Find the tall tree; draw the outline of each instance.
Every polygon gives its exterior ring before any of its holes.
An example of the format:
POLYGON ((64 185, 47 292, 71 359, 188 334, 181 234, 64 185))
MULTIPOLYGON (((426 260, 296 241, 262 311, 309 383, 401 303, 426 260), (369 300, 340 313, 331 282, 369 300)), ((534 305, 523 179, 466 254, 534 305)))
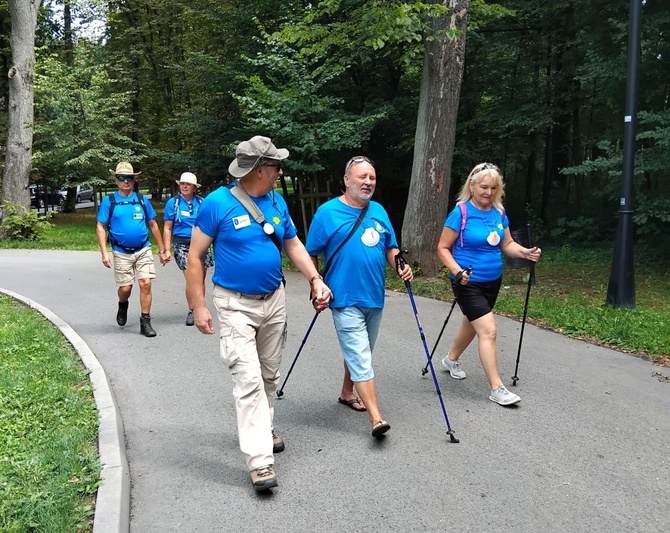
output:
POLYGON ((35 0, 8 0, 11 25, 10 45, 12 54, 12 65, 8 72, 9 84, 8 131, 5 166, 2 190, 3 199, 25 207, 29 206, 30 200, 27 186, 30 179, 33 131, 34 65, 35 58, 34 45, 39 3, 35 0))
POLYGON ((409 193, 402 230, 402 245, 411 249, 413 261, 417 261, 423 271, 428 274, 435 274, 439 268, 439 260, 436 253, 436 247, 442 228, 446 207, 448 203, 460 91, 464 69, 466 30, 470 0, 441 0, 434 2, 449 8, 448 14, 433 19, 430 31, 423 37, 426 41, 414 149, 414 156, 409 193))

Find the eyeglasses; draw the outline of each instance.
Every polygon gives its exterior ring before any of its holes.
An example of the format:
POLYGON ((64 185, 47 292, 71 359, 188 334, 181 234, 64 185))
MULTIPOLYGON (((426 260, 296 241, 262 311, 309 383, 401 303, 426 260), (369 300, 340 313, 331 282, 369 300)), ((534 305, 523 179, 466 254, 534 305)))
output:
POLYGON ((260 166, 271 167, 276 168, 278 171, 281 170, 281 163, 273 164, 272 164, 265 163, 260 166))
POLYGON ((120 182, 132 182, 135 178, 135 176, 131 176, 117 175, 117 180, 120 182))
POLYGON ((348 162, 345 167, 345 174, 349 174, 348 173, 353 165, 354 164, 358 163, 367 162, 368 163, 374 167, 374 162, 370 159, 364 156, 353 156, 348 162))

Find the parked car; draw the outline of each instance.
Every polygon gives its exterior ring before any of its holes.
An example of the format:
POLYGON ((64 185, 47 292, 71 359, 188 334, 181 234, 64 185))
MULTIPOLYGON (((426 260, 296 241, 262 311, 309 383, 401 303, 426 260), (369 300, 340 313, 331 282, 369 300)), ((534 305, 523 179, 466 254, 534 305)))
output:
MULTIPOLYGON (((92 187, 85 185, 77 185, 76 199, 76 203, 80 203, 86 201, 93 201, 94 192, 92 187)), ((59 192, 62 197, 63 201, 65 201, 67 197, 67 186, 62 186, 59 192)))
POLYGON ((45 205, 53 205, 62 206, 65 201, 59 191, 51 188, 47 186, 45 191, 45 186, 41 184, 30 184, 29 187, 31 205, 36 208, 44 208, 45 205))

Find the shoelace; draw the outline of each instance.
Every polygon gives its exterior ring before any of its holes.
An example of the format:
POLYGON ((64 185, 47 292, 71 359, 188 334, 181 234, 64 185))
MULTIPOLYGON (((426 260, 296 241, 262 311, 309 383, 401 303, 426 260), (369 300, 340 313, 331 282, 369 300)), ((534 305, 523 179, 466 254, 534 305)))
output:
POLYGON ((508 390, 503 386, 505 385, 501 385, 496 391, 497 392, 504 395, 510 394, 508 390))
POLYGON ((264 466, 266 467, 262 467, 257 470, 257 476, 260 478, 266 477, 272 475, 272 468, 269 466, 264 466))

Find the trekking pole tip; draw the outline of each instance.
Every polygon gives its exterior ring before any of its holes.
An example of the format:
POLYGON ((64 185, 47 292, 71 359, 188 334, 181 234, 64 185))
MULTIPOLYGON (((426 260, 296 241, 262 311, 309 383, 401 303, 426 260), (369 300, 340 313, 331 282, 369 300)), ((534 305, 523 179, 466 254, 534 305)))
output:
POLYGON ((276 394, 279 399, 281 399, 284 394, 285 393, 281 390, 277 390, 279 391, 276 391, 276 394))
POLYGON ((516 375, 512 377, 513 383, 512 381, 512 386, 516 386, 517 384, 517 382, 519 379, 516 375))
POLYGON ((427 368, 424 367, 421 372, 422 372, 422 376, 425 376, 428 372, 427 368))
POLYGON ((459 443, 460 441, 455 436, 454 431, 450 429, 450 430, 447 431, 448 436, 449 435, 451 443, 459 443))

